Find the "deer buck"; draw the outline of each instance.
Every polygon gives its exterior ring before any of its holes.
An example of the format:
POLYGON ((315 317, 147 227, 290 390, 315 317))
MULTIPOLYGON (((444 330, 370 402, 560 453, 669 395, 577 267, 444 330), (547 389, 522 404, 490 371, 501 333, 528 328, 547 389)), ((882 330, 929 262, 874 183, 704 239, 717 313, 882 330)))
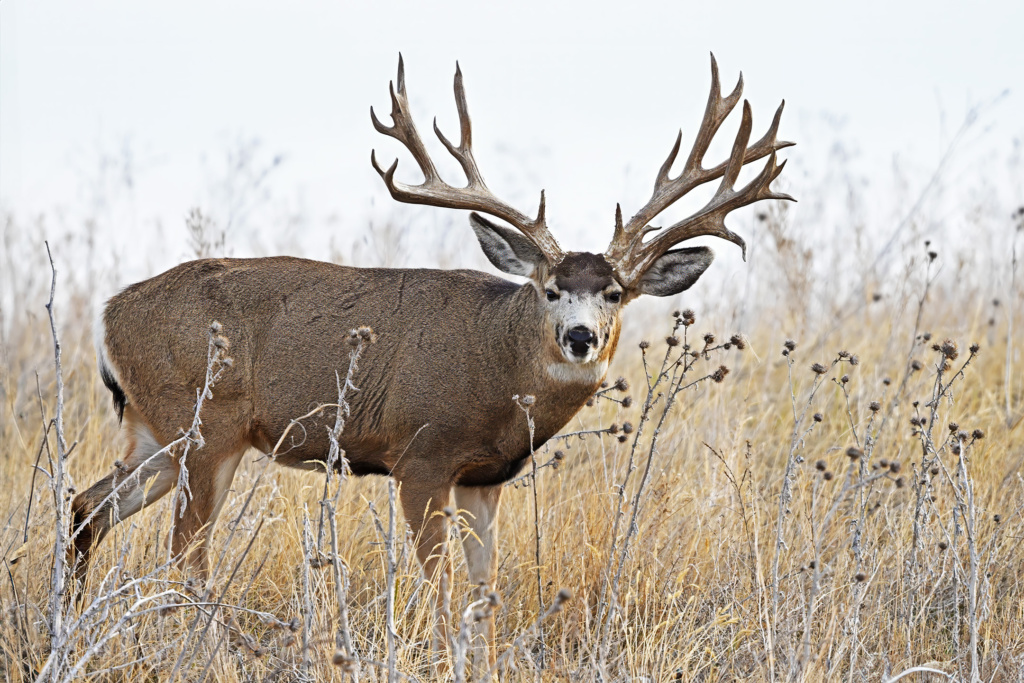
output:
MULTIPOLYGON (((496 197, 486 186, 472 149, 471 127, 461 71, 456 67, 454 87, 462 138, 455 145, 434 126, 435 133, 468 177, 466 187, 453 187, 441 178, 410 116, 401 56, 391 92, 391 126, 370 113, 375 130, 404 144, 425 178, 418 186, 396 181, 397 160, 385 171, 371 153, 371 161, 395 201, 471 210, 470 223, 488 260, 501 271, 528 279, 524 285, 472 270, 355 268, 296 258, 206 259, 186 263, 121 291, 107 302, 96 331, 100 372, 122 417, 128 450, 117 470, 75 497, 77 570, 81 576, 91 548, 115 525, 175 488, 179 462, 169 454, 151 457, 188 427, 206 370, 206 328, 216 319, 232 343, 233 366, 223 377, 202 415, 205 446, 187 456, 191 494, 183 518, 175 523, 172 547, 189 569, 205 578, 210 531, 246 449, 269 452, 294 418, 337 399, 336 371, 346 372, 349 328, 370 325, 379 340, 364 350, 351 411, 340 442, 354 475, 392 475, 400 485, 400 499, 425 575, 451 578, 442 511, 451 504, 466 514, 463 545, 470 582, 483 587, 496 586, 498 507, 503 485, 523 469, 531 454, 530 436, 513 395, 534 395, 535 444, 542 444, 567 424, 602 383, 618 342, 622 307, 640 295, 671 296, 691 287, 711 264, 714 252, 703 246, 674 248, 693 237, 713 235, 745 248, 745 243, 723 223, 727 213, 762 199, 792 199, 769 188, 783 169, 775 154, 792 143, 777 140, 782 105, 764 136, 750 145, 751 109, 745 100, 739 129, 727 161, 705 168, 704 157, 714 135, 742 97, 742 76, 732 93, 723 97, 713 55, 710 97, 693 146, 678 176, 670 173, 680 150, 681 132, 657 174, 651 199, 626 223, 618 206, 611 242, 604 254, 563 251, 546 225, 544 192, 534 219, 496 197), (667 228, 654 228, 649 222, 695 187, 720 179, 717 191, 702 209, 667 228), (767 163, 748 184, 735 188, 743 165, 767 157, 767 163), (113 484, 138 469, 139 474, 113 505, 113 484)), ((330 446, 326 416, 319 426, 307 426, 305 441, 276 456, 278 464, 305 469, 322 467, 330 446)), ((493 664, 493 617, 479 625, 493 664)), ((447 647, 448 626, 438 616, 437 647, 447 647)))

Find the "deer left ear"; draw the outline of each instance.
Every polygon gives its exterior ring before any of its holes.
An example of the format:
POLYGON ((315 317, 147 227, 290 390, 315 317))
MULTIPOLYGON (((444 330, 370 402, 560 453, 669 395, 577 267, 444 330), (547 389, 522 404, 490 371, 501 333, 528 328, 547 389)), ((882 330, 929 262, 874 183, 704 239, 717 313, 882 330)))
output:
POLYGON ((714 253, 709 247, 690 247, 670 251, 658 258, 642 277, 639 283, 639 290, 641 294, 665 297, 674 295, 691 287, 711 264, 714 258, 714 253))

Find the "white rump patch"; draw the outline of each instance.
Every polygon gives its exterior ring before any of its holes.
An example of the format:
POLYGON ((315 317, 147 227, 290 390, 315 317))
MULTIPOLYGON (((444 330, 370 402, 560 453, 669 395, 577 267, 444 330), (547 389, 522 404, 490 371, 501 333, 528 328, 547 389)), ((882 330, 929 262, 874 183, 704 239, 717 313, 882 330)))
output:
POLYGON ((104 304, 93 323, 93 335, 99 369, 107 371, 118 385, 123 387, 116 368, 110 360, 105 341, 106 333, 104 320, 105 308, 104 304))
POLYGON ((560 382, 571 383, 598 384, 607 374, 608 360, 594 363, 579 364, 570 362, 556 362, 547 364, 547 372, 550 377, 560 382))

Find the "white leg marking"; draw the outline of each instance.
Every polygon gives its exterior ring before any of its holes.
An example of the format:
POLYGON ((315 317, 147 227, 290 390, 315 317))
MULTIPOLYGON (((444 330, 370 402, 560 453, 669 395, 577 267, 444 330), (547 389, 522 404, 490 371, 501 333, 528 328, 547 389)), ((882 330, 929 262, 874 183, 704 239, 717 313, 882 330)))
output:
MULTIPOLYGON (((494 590, 497 577, 498 561, 498 549, 497 538, 499 503, 502 485, 490 487, 454 487, 455 501, 461 515, 470 531, 463 532, 462 541, 470 582, 478 586, 473 599, 484 597, 484 591, 494 590)), ((494 647, 494 616, 477 623, 474 628, 473 639, 475 645, 473 658, 474 680, 479 680, 477 676, 486 671, 495 663, 496 653, 494 647)))
POLYGON ((131 430, 134 447, 131 453, 127 455, 125 464, 131 475, 133 481, 125 485, 117 501, 118 512, 116 520, 121 521, 141 510, 148 504, 154 502, 171 490, 177 482, 177 466, 170 454, 164 453, 153 457, 162 447, 147 426, 139 421, 133 420, 125 426, 131 430))

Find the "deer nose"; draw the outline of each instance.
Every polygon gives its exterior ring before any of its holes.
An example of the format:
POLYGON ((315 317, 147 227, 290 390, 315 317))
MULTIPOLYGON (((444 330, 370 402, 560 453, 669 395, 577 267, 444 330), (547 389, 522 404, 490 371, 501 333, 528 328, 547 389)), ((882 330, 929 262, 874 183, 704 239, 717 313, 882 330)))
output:
POLYGON ((566 335, 567 340, 571 350, 576 355, 583 356, 587 354, 591 346, 596 344, 596 336, 591 330, 584 326, 578 326, 569 330, 566 335))

